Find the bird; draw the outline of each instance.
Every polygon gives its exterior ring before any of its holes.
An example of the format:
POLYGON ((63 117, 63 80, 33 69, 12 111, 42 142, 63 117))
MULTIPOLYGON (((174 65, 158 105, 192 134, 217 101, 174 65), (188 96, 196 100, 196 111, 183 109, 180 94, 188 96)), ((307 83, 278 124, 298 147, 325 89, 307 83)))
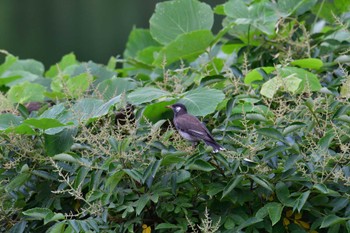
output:
POLYGON ((191 142, 194 147, 198 142, 202 140, 205 144, 213 148, 213 153, 217 153, 221 150, 225 150, 226 149, 217 143, 204 124, 196 117, 188 113, 186 106, 180 103, 175 104, 171 105, 165 107, 172 109, 174 113, 174 117, 173 121, 176 128, 180 135, 187 140, 191 142))

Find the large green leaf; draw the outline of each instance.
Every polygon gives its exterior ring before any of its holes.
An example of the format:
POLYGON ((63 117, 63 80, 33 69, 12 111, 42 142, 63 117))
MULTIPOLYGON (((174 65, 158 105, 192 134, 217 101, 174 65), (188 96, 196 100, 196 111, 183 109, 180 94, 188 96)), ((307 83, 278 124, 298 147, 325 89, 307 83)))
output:
POLYGON ((46 90, 46 88, 39 84, 33 83, 25 82, 11 87, 7 94, 10 101, 14 103, 19 103, 38 102, 42 102, 44 99, 44 93, 46 90))
POLYGON ((0 130, 4 130, 10 127, 16 126, 20 124, 22 119, 21 117, 13 115, 9 113, 5 113, 7 114, 0 114, 0 130))
POLYGON ((289 92, 293 94, 295 94, 299 88, 303 80, 299 78, 292 75, 285 78, 276 77, 269 80, 263 84, 260 93, 264 96, 271 98, 277 93, 277 91, 281 89, 289 92))
POLYGON ((248 7, 244 1, 238 0, 229 0, 224 6, 224 11, 229 18, 227 20, 238 25, 242 25, 246 26, 247 33, 248 31, 249 25, 260 31, 268 35, 273 35, 275 32, 275 26, 280 17, 277 13, 273 4, 270 4, 265 1, 260 2, 255 4, 252 4, 248 7))
POLYGON ((154 100, 158 99, 162 97, 168 96, 171 94, 168 92, 157 88, 151 87, 141 87, 143 88, 139 88, 132 92, 127 96, 127 99, 133 104, 140 104, 150 102, 154 100))
POLYGON ((282 68, 278 68, 277 71, 279 75, 284 78, 294 76, 302 80, 296 93, 300 93, 310 91, 319 91, 322 87, 319 80, 318 81, 318 77, 314 74, 301 68, 291 67, 286 67, 282 68))
POLYGON ((94 91, 94 95, 98 96, 102 95, 104 100, 108 100, 127 91, 135 89, 137 86, 137 84, 133 79, 129 78, 120 78, 114 77, 101 82, 100 82, 96 89, 94 91))
POLYGON ((139 53, 143 50, 149 47, 158 46, 159 46, 159 43, 153 39, 148 29, 140 29, 134 28, 131 32, 130 34, 127 42, 126 49, 124 52, 124 57, 127 58, 136 58, 139 53))
POLYGON ((179 102, 184 104, 187 108, 190 113, 196 116, 205 116, 215 111, 218 104, 223 101, 223 100, 225 96, 223 92, 221 90, 205 88, 198 88, 196 89, 195 89, 185 93, 179 102))
POLYGON ((156 6, 155 12, 152 16, 150 20, 150 31, 153 38, 162 44, 168 44, 180 35, 194 31, 201 30, 210 30, 213 24, 214 18, 213 13, 209 5, 200 2, 196 0, 175 0, 173 1, 169 1, 158 3, 156 6))
POLYGON ((74 142, 74 137, 75 137, 77 133, 77 129, 75 128, 65 128, 55 134, 44 134, 45 146, 46 151, 49 156, 51 156, 70 150, 70 149, 74 142))
POLYGON ((63 56, 60 62, 56 64, 51 66, 49 70, 45 73, 45 76, 48 77, 52 78, 56 76, 61 72, 65 70, 67 67, 78 64, 76 57, 74 53, 70 53, 64 56, 63 56))
POLYGON ((195 31, 179 35, 177 38, 168 44, 160 51, 158 55, 154 61, 154 65, 161 66, 164 61, 168 64, 170 64, 181 59, 195 59, 198 55, 203 53, 208 48, 210 44, 214 39, 214 37, 210 30, 198 30, 195 31))
POLYGON ((273 202, 271 203, 269 203, 265 206, 267 206, 267 210, 271 221, 272 223, 272 225, 274 225, 280 220, 282 213, 283 207, 281 203, 273 202))

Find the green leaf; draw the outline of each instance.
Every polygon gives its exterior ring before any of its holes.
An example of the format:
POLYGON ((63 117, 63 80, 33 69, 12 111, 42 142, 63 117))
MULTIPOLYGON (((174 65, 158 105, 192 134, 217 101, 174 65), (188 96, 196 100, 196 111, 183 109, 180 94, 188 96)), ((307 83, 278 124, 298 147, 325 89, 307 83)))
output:
POLYGON ((196 88, 196 89, 186 92, 179 102, 185 105, 190 113, 196 116, 205 116, 209 114, 214 112, 218 104, 223 101, 225 96, 223 92, 220 90, 204 88, 196 88))
POLYGON ((64 152, 69 151, 74 142, 74 138, 78 132, 77 128, 66 128, 56 133, 51 135, 46 133, 44 134, 45 146, 46 151, 49 156, 51 156, 64 152))
POLYGON ((112 175, 108 176, 107 180, 106 181, 106 186, 109 187, 110 193, 114 192, 115 187, 116 187, 121 180, 125 174, 126 173, 122 170, 121 170, 114 172, 112 175))
POLYGON ((278 76, 269 80, 263 84, 260 93, 265 96, 269 98, 272 98, 276 93, 279 89, 281 89, 292 93, 295 94, 302 82, 302 80, 292 75, 287 77, 283 78, 278 77, 278 76))
POLYGON ((50 233, 60 233, 64 232, 64 231, 66 224, 65 222, 59 222, 55 223, 52 227, 49 228, 47 232, 50 233))
POLYGON ((294 205, 295 201, 290 197, 290 193, 288 188, 285 183, 281 182, 278 182, 276 186, 276 194, 279 201, 284 205, 290 207, 294 207, 294 205))
POLYGON ((221 199, 228 195, 238 184, 240 184, 243 179, 243 176, 242 175, 238 175, 233 179, 231 179, 224 189, 223 192, 221 199))
POLYGON ((190 180, 191 176, 191 173, 189 171, 182 169, 183 170, 176 171, 174 175, 175 175, 176 179, 176 183, 178 184, 183 183, 189 180, 190 180))
POLYGON ((28 181, 31 176, 31 174, 29 173, 21 173, 16 176, 16 177, 12 179, 10 183, 8 184, 7 185, 5 189, 7 192, 11 192, 16 189, 18 189, 28 181))
MULTIPOLYGON (((173 115, 172 111, 165 107, 174 103, 174 101, 161 101, 163 102, 159 102, 147 104, 148 105, 144 108, 143 115, 147 120, 148 121, 154 124, 155 124, 160 121, 166 119, 170 119, 173 115)), ((144 118, 140 121, 143 122, 144 118)))
POLYGON ((57 160, 67 162, 75 163, 79 163, 80 161, 72 156, 72 155, 64 153, 60 153, 62 154, 57 154, 52 157, 53 160, 57 160))
POLYGON ((331 1, 325 1, 319 2, 312 8, 312 12, 319 17, 320 17, 327 20, 328 22, 332 23, 336 21, 337 19, 333 16, 337 15, 341 15, 343 13, 348 11, 350 7, 350 2, 346 0, 335 0, 331 1))
POLYGON ((8 69, 7 71, 24 71, 38 76, 42 76, 44 71, 44 65, 40 62, 33 59, 27 59, 23 60, 18 60, 11 65, 8 69))
POLYGON ((138 200, 136 203, 136 215, 140 215, 140 214, 144 208, 150 200, 150 196, 147 194, 143 194, 138 200))
POLYGON ((48 77, 52 78, 56 76, 62 71, 63 71, 68 67, 73 65, 78 64, 76 57, 73 53, 70 53, 62 57, 61 61, 57 64, 51 66, 49 70, 45 73, 45 76, 48 77))
POLYGON ((162 161, 161 165, 166 166, 168 166, 172 164, 176 164, 185 161, 185 160, 182 156, 186 155, 188 153, 179 151, 173 152, 171 152, 162 150, 161 155, 162 153, 162 161))
POLYGON ((139 172, 135 170, 129 169, 123 169, 124 172, 131 178, 137 182, 140 183, 142 182, 142 174, 139 172))
POLYGON ((328 194, 329 192, 329 191, 326 185, 322 184, 316 184, 312 187, 318 190, 319 191, 324 194, 328 194))
POLYGON ((263 70, 266 74, 269 74, 275 70, 275 67, 261 67, 257 68, 252 70, 253 71, 248 72, 246 76, 244 78, 244 83, 246 84, 250 84, 250 83, 258 81, 263 80, 263 77, 259 71, 259 70, 263 70))
POLYGON ((96 111, 97 113, 99 108, 100 109, 103 104, 103 101, 101 100, 89 98, 85 98, 80 100, 72 106, 71 110, 73 111, 74 115, 75 118, 80 122, 84 122, 90 120, 90 119, 95 117, 96 111))
POLYGON ((178 229, 182 227, 179 226, 174 224, 166 223, 160 223, 162 224, 158 224, 155 228, 155 230, 166 229, 178 229))
POLYGON ((156 6, 155 12, 152 16, 150 20, 150 31, 153 38, 162 44, 168 44, 180 35, 190 32, 200 30, 210 30, 213 24, 214 20, 214 16, 212 11, 209 5, 205 3, 202 3, 196 0, 176 0, 174 1, 169 1, 158 3, 156 6))
POLYGON ((92 75, 89 73, 82 73, 76 76, 72 77, 71 77, 67 75, 63 76, 58 76, 52 80, 51 84, 51 88, 53 91, 58 93, 63 92, 69 97, 73 98, 77 98, 83 95, 83 94, 89 87, 93 79, 92 75))
POLYGON ((189 164, 188 168, 192 170, 198 170, 202 171, 209 172, 216 169, 214 166, 207 162, 201 159, 198 159, 193 162, 194 163, 189 164))
MULTIPOLYGON (((198 31, 189 32, 185 34, 180 35, 174 40, 165 46, 159 53, 153 63, 153 64, 157 66, 161 66, 164 62, 168 65, 176 61, 183 60, 187 59, 192 60, 196 59, 199 55, 205 52, 215 38, 210 30, 196 30, 198 31)), ((192 0, 185 0, 190 1, 192 0)))
POLYGON ((271 192, 273 192, 272 187, 271 189, 271 184, 269 184, 266 180, 262 179, 257 176, 248 174, 247 176, 250 178, 259 185, 263 187, 271 192))
POLYGON ((284 127, 283 134, 284 136, 296 131, 301 129, 307 126, 305 125, 307 124, 300 122, 295 122, 289 125, 285 128, 284 127))
POLYGON ((295 204, 293 208, 293 210, 294 212, 296 208, 297 209, 299 213, 305 204, 311 192, 309 191, 307 191, 303 193, 296 199, 295 204))
POLYGON ((24 215, 32 217, 36 219, 40 219, 38 220, 44 219, 47 215, 52 214, 54 213, 49 209, 47 208, 41 208, 35 207, 37 208, 33 208, 22 212, 24 215))
POLYGON ((150 31, 147 29, 142 29, 134 28, 131 32, 128 39, 125 51, 124 52, 124 57, 127 58, 136 58, 138 54, 139 54, 144 50, 147 48, 155 46, 159 46, 160 44, 152 38, 150 31))
POLYGON ((65 218, 65 216, 61 213, 49 213, 49 214, 45 216, 44 221, 44 225, 45 225, 50 222, 60 220, 64 220, 65 218))
MULTIPOLYGON (((5 59, 5 62, 4 63, 0 65, 0 76, 12 66, 18 59, 18 58, 10 54, 8 54, 5 59)), ((2 85, 1 80, 0 82, 0 85, 2 85)), ((3 78, 1 77, 0 77, 0 80, 3 78)))
POLYGON ((6 114, 0 114, 0 130, 4 130, 10 127, 16 126, 20 124, 22 119, 21 117, 13 115, 9 113, 4 113, 6 114))
POLYGON ((273 202, 271 203, 266 204, 268 212, 271 221, 272 223, 272 225, 274 225, 280 221, 283 209, 283 207, 281 203, 273 202))
POLYGON ((292 65, 297 66, 301 68, 307 68, 311 69, 318 70, 323 66, 323 64, 322 60, 314 58, 306 58, 308 59, 303 59, 295 60, 291 62, 292 65))
POLYGON ((139 105, 140 104, 150 102, 157 99, 171 95, 170 94, 170 93, 166 91, 157 88, 151 87, 141 87, 143 88, 139 88, 132 92, 127 96, 127 99, 133 104, 139 105))
POLYGON ((257 128, 257 133, 265 136, 269 138, 270 138, 283 142, 285 141, 283 136, 277 129, 271 128, 259 128, 258 130, 257 128))
POLYGON ((33 83, 25 82, 11 87, 7 94, 10 101, 14 103, 22 103, 20 104, 31 102, 42 102, 44 99, 44 93, 46 90, 46 88, 39 84, 33 83))
POLYGON ((65 124, 63 124, 59 121, 55 119, 49 118, 31 118, 23 121, 24 124, 30 125, 34 127, 39 129, 46 130, 51 128, 62 127, 60 126, 65 126, 65 124))
POLYGON ((277 71, 281 77, 285 78, 288 77, 295 77, 302 80, 302 81, 299 86, 299 88, 294 92, 297 93, 301 93, 311 91, 319 91, 322 87, 316 75, 312 73, 301 68, 291 67, 284 67, 282 68, 278 68, 277 71))
POLYGON ((158 224, 155 228, 155 230, 166 229, 177 229, 182 227, 179 226, 174 224, 166 223, 160 223, 162 224, 158 224))
POLYGON ((331 214, 325 217, 324 218, 320 227, 321 228, 327 228, 333 225, 338 224, 342 224, 348 219, 340 217, 339 217, 333 214, 331 214))
POLYGON ((90 169, 87 167, 85 167, 81 166, 83 167, 79 168, 78 172, 74 180, 73 187, 73 188, 78 189, 80 187, 81 190, 84 184, 85 180, 85 179, 88 174, 90 169))
MULTIPOLYGON (((276 6, 272 4, 268 4, 267 2, 259 2, 252 4, 248 7, 244 1, 238 0, 231 0, 224 4, 224 10, 228 18, 228 23, 234 23, 237 25, 245 25, 243 32, 244 31, 248 30, 248 26, 252 26, 253 28, 262 32, 268 35, 273 35, 275 32, 275 26, 280 16, 276 11, 276 6)), ((237 27, 233 27, 233 33, 237 27)))
POLYGON ((332 141, 335 136, 335 133, 333 129, 332 129, 328 131, 327 131, 325 135, 319 140, 318 145, 320 146, 321 150, 328 150, 330 145, 332 141))
POLYGON ((104 100, 108 100, 123 93, 127 92, 136 88, 137 84, 133 79, 129 78, 122 78, 114 77, 101 82, 100 82, 97 87, 94 91, 94 95, 98 97, 98 96, 102 95, 104 100))

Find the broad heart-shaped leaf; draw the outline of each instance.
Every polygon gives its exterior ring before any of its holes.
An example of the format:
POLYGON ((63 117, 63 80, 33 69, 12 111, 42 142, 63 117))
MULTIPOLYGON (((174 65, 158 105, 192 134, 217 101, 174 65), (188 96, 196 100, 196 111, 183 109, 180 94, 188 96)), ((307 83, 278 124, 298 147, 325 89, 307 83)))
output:
POLYGON ((59 121, 55 119, 49 118, 29 118, 31 119, 27 119, 22 123, 33 126, 34 127, 39 129, 46 130, 51 128, 62 127, 60 126, 65 126, 65 124, 63 124, 59 121))
MULTIPOLYGON (((172 111, 169 109, 165 107, 175 103, 174 99, 173 101, 164 101, 155 103, 151 103, 147 105, 143 111, 143 116, 150 122, 155 123, 163 119, 170 119, 173 115, 172 111)), ((143 117, 142 121, 144 119, 143 117)))
POLYGON ((299 88, 302 82, 302 79, 298 78, 293 75, 291 75, 285 78, 276 77, 269 80, 263 84, 260 93, 265 96, 269 98, 273 98, 273 97, 279 89, 283 89, 294 94, 299 88))
POLYGON ((253 70, 248 73, 247 74, 244 79, 244 83, 247 84, 249 84, 253 82, 263 80, 263 78, 259 71, 261 69, 267 74, 269 74, 275 70, 275 67, 261 67, 253 70))
POLYGON ((140 104, 150 102, 154 100, 158 99, 162 97, 168 96, 171 94, 168 92, 157 88, 151 87, 141 87, 143 88, 139 88, 132 92, 128 94, 127 99, 133 104, 139 105, 140 104))
POLYGON ((294 76, 302 80, 296 93, 301 93, 309 91, 319 91, 322 87, 316 75, 301 68, 291 67, 285 67, 283 68, 277 68, 277 71, 279 75, 284 78, 294 76))
POLYGON ((98 99, 86 98, 79 101, 75 104, 73 106, 71 109, 72 110, 74 114, 73 114, 78 121, 83 122, 88 120, 91 118, 93 118, 98 109, 103 105, 103 101, 98 99))
POLYGON ((44 99, 44 93, 46 90, 46 88, 39 84, 33 83, 25 82, 11 87, 7 94, 10 101, 14 103, 19 103, 38 102, 42 102, 44 99))
POLYGON ((127 58, 135 58, 138 54, 141 51, 149 47, 157 46, 161 45, 158 42, 153 39, 148 29, 140 29, 134 28, 131 32, 128 39, 126 47, 126 49, 124 52, 124 57, 127 58))
POLYGON ((300 15, 311 9, 317 2, 317 0, 280 0, 277 2, 278 8, 282 15, 283 14, 287 16, 288 14, 288 16, 292 14, 300 15))
POLYGON ((165 45, 169 43, 182 34, 191 32, 193 31, 206 29, 207 30, 211 30, 214 20, 214 16, 210 6, 205 3, 202 3, 196 0, 176 0, 172 1, 168 1, 159 3, 156 6, 155 12, 152 16, 150 20, 150 31, 153 38, 160 43, 165 45))
POLYGON ((225 97, 224 93, 221 90, 205 88, 196 88, 196 89, 186 92, 179 102, 185 105, 190 113, 196 116, 205 116, 209 114, 214 112, 217 106, 220 102, 222 102, 225 97))
POLYGON ((160 67, 165 60, 167 65, 172 63, 181 59, 195 59, 199 55, 203 53, 210 45, 214 38, 213 33, 209 30, 198 30, 187 33, 179 35, 177 38, 165 46, 159 53, 155 60, 154 60, 153 64, 160 67))
POLYGON ((16 126, 20 124, 23 119, 21 118, 23 117, 16 116, 9 113, 4 113, 6 114, 0 114, 0 130, 4 130, 10 127, 16 126))
MULTIPOLYGON (((273 35, 275 32, 275 26, 278 20, 281 16, 277 14, 276 9, 275 11, 276 6, 263 1, 255 4, 253 4, 248 7, 244 2, 240 0, 229 0, 224 6, 224 11, 228 17, 228 21, 234 23, 239 26, 245 25, 247 30, 249 26, 251 26, 260 31, 268 35, 273 35)), ((233 31, 235 29, 233 26, 233 31)))
POLYGON ((0 65, 0 76, 14 64, 18 59, 18 58, 10 54, 8 54, 5 59, 5 62, 4 63, 0 65))
POLYGON ((88 73, 83 73, 76 76, 72 77, 71 77, 67 75, 63 76, 58 76, 52 80, 51 85, 51 89, 55 92, 61 92, 65 89, 66 94, 73 98, 77 98, 83 94, 88 88, 93 79, 93 77, 88 73))
POLYGON ((307 68, 311 69, 318 70, 323 66, 323 64, 322 60, 314 58, 306 58, 308 59, 303 59, 295 60, 291 62, 292 65, 297 66, 303 68, 307 68))
POLYGON ((98 96, 101 95, 103 96, 104 100, 108 100, 127 91, 135 89, 137 86, 137 84, 133 79, 129 78, 121 78, 113 77, 113 78, 105 80, 99 83, 97 87, 94 91, 94 95, 98 96))
POLYGON ((78 60, 77 62, 76 57, 73 53, 66 54, 68 55, 63 56, 60 62, 56 64, 51 66, 49 70, 45 73, 45 76, 48 77, 52 78, 58 75, 60 71, 64 71, 65 69, 66 68, 73 65, 78 64, 78 60))
POLYGON ((24 60, 18 60, 10 66, 8 70, 11 71, 25 71, 35 75, 42 76, 44 71, 44 66, 41 62, 31 59, 28 59, 24 60))

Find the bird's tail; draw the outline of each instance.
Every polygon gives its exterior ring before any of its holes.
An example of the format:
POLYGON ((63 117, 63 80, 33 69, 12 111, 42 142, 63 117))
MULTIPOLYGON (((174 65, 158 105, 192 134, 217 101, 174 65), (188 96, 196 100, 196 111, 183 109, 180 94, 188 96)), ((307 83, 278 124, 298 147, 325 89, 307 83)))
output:
POLYGON ((221 145, 214 141, 204 141, 207 145, 213 147, 213 153, 217 153, 218 151, 225 150, 225 148, 221 146, 221 145))

